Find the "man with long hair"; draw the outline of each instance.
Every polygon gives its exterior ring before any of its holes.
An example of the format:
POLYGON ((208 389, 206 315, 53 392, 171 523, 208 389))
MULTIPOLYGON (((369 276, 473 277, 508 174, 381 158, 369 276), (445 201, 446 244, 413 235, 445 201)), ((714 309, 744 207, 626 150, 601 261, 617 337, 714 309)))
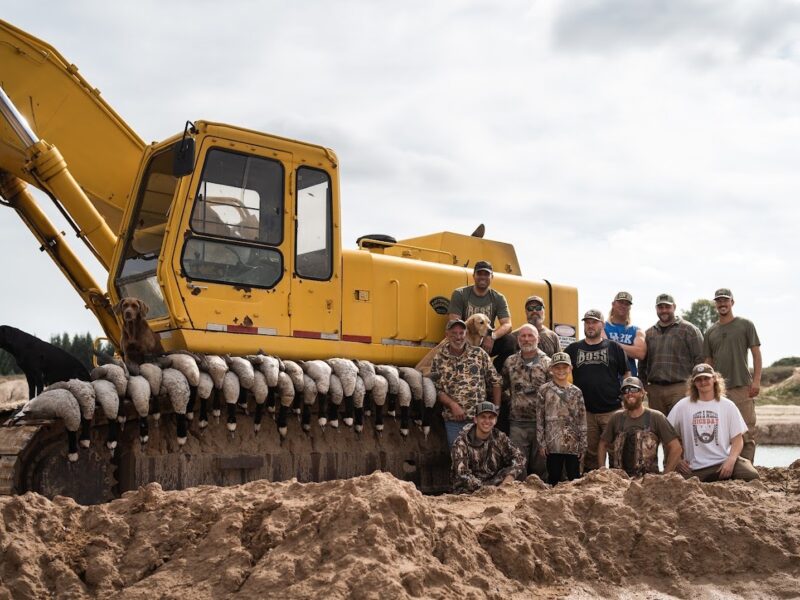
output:
POLYGON ((710 364, 700 363, 693 368, 692 375, 687 384, 687 396, 679 401, 669 414, 668 419, 682 440, 683 458, 678 464, 677 469, 684 477, 698 477, 702 482, 729 479, 751 480, 760 477, 750 461, 740 456, 743 446, 743 434, 747 431, 747 427, 736 405, 725 396, 725 382, 710 364))
POLYGON ((627 358, 628 369, 633 377, 638 374, 636 361, 644 359, 647 351, 644 331, 637 326, 631 324, 630 314, 633 298, 629 292, 619 291, 612 302, 608 318, 604 325, 604 336, 620 344, 627 358))

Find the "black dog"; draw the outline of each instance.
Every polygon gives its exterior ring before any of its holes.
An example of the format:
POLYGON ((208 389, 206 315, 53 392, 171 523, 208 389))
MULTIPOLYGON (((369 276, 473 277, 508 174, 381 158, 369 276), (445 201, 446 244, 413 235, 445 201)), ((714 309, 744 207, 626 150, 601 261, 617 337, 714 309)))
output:
POLYGON ((74 378, 90 381, 89 373, 80 361, 67 352, 30 334, 13 327, 0 325, 0 347, 14 357, 19 367, 25 374, 29 387, 29 399, 41 393, 44 387, 53 383, 74 378))

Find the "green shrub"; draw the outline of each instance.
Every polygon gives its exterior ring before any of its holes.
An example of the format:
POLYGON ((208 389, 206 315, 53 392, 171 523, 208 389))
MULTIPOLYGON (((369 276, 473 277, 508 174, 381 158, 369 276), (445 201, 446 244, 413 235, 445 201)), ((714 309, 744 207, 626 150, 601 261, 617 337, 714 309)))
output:
POLYGON ((785 357, 780 359, 772 364, 771 367, 795 367, 800 366, 800 357, 794 356, 790 357, 785 357))

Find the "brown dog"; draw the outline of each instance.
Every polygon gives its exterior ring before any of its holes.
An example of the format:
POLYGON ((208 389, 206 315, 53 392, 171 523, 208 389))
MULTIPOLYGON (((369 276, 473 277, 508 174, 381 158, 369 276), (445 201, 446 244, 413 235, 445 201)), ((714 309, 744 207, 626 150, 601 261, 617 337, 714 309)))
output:
POLYGON ((121 299, 114 309, 114 313, 122 315, 123 323, 121 339, 121 350, 126 364, 131 372, 139 372, 136 366, 144 362, 164 353, 159 336, 150 327, 145 318, 149 308, 144 301, 131 297, 127 297, 121 299))
POLYGON ((466 337, 468 342, 473 346, 481 346, 483 339, 493 331, 487 316, 481 313, 476 313, 467 318, 466 322, 466 337))

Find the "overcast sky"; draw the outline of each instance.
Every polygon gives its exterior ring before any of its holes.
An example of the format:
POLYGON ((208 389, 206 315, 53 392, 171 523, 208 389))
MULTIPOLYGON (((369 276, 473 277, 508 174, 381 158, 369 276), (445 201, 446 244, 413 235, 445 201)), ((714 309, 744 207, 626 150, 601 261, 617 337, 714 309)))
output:
MULTIPOLYGON (((344 247, 365 233, 385 233, 401 238, 442 230, 469 233, 483 221, 488 237, 514 243, 525 276, 578 286, 581 311, 596 307, 606 312, 616 291, 624 289, 634 294, 633 322, 646 327, 655 322, 654 298, 664 290, 675 295, 679 310, 728 286, 736 296, 735 313, 756 322, 766 364, 786 355, 800 355, 800 343, 785 331, 800 288, 797 275, 800 173, 800 7, 795 2, 654 0, 429 2, 196 1, 188 2, 50 2, 5 4, 2 18, 55 46, 147 142, 177 133, 187 119, 222 121, 332 147, 340 157, 344 247)), ((60 331, 101 333, 92 317, 11 209, 0 207, 0 256, 4 257, 0 320, 44 337, 60 331)))

